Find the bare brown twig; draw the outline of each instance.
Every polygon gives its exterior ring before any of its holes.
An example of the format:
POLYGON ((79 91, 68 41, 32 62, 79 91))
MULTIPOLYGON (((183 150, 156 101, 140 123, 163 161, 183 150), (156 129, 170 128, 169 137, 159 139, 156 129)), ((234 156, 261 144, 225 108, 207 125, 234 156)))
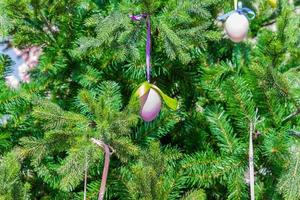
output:
POLYGON ((99 146, 104 149, 105 154, 104 169, 103 167, 102 179, 100 188, 99 193, 98 200, 103 200, 105 192, 106 185, 108 174, 109 167, 110 161, 110 156, 113 154, 114 150, 113 148, 112 148, 108 145, 103 142, 103 141, 93 138, 91 139, 93 143, 99 146))

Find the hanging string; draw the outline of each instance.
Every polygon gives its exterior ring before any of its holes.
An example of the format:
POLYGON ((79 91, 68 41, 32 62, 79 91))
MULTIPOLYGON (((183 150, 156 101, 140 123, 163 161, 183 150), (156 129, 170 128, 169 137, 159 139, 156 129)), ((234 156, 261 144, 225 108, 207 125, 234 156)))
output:
POLYGON ((262 122, 264 120, 259 120, 258 111, 256 108, 255 115, 249 124, 249 153, 248 157, 249 163, 249 170, 250 188, 250 198, 251 200, 255 200, 255 179, 254 162, 254 155, 253 138, 254 133, 255 135, 256 130, 256 126, 257 124, 262 122))
POLYGON ((252 122, 250 122, 249 146, 249 170, 250 188, 250 198, 251 200, 255 200, 255 190, 254 186, 255 182, 254 165, 254 158, 253 141, 253 137, 255 129, 255 124, 252 122))
POLYGON ((147 80, 150 84, 151 75, 150 73, 151 73, 151 44, 151 28, 150 19, 150 15, 147 15, 147 32, 146 49, 146 60, 147 72, 146 70, 147 76, 147 80))
POLYGON ((142 14, 138 15, 130 15, 130 18, 134 21, 139 21, 144 18, 146 18, 147 30, 146 48, 146 77, 148 82, 150 83, 151 79, 151 24, 150 15, 148 14, 142 14))

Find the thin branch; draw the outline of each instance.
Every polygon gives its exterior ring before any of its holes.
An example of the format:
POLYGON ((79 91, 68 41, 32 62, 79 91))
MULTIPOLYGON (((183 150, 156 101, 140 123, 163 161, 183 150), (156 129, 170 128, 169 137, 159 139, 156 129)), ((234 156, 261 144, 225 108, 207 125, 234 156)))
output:
POLYGON ((264 27, 272 25, 276 23, 276 20, 273 20, 268 22, 264 24, 261 25, 264 27))
POLYGON ((249 127, 249 170, 250 188, 250 196, 251 200, 255 200, 255 191, 254 187, 255 181, 254 162, 254 154, 253 141, 253 137, 256 131, 256 127, 257 123, 259 123, 263 121, 264 120, 259 120, 258 112, 258 108, 257 110, 256 108, 255 115, 251 121, 250 120, 249 127))
POLYGON ((299 114, 300 114, 300 108, 299 108, 294 112, 292 113, 288 116, 282 121, 282 124, 284 124, 290 120, 292 119, 299 114))
POLYGON ((99 193, 98 200, 103 200, 105 192, 105 190, 108 174, 109 167, 110 161, 110 157, 114 151, 111 147, 103 142, 103 141, 92 138, 92 142, 104 149, 105 154, 104 169, 103 167, 102 179, 100 188, 99 193))
POLYGON ((289 134, 293 136, 300 137, 300 132, 299 131, 291 130, 290 129, 289 134))
POLYGON ((84 178, 84 200, 86 200, 87 188, 87 176, 88 168, 87 153, 85 156, 85 166, 84 173, 85 171, 84 178))
POLYGON ((43 19, 46 24, 48 31, 46 31, 42 29, 50 39, 54 42, 56 42, 56 40, 53 34, 53 29, 50 23, 45 15, 43 11, 40 11, 40 13, 43 19))

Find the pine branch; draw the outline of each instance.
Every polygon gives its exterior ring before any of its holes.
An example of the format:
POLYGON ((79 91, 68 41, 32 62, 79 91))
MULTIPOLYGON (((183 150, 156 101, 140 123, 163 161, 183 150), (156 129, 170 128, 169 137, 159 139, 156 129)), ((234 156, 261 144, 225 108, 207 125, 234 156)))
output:
POLYGON ((299 145, 293 147, 292 154, 292 158, 284 172, 282 174, 278 182, 277 187, 280 193, 283 195, 284 199, 289 200, 298 200, 300 197, 299 188, 300 190, 300 178, 299 173, 300 175, 300 162, 299 145))
POLYGON ((200 189, 198 189, 193 191, 192 191, 186 194, 181 200, 206 200, 207 198, 205 193, 204 190, 200 189))
POLYGON ((238 142, 239 142, 237 138, 236 138, 231 125, 228 120, 228 117, 223 108, 217 107, 212 107, 212 108, 206 110, 207 116, 207 118, 209 122, 210 130, 217 140, 218 145, 221 149, 223 151, 231 154, 235 152, 238 142))

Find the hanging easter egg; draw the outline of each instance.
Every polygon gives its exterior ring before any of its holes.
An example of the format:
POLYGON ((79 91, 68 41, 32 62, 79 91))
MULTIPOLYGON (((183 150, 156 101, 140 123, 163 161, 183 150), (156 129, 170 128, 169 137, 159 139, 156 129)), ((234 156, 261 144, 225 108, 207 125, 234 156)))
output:
POLYGON ((225 23, 225 30, 230 39, 234 42, 239 42, 243 40, 247 35, 249 27, 249 22, 246 16, 237 12, 234 12, 228 17, 225 23))
POLYGON ((144 121, 150 122, 151 121, 155 119, 158 115, 161 109, 162 102, 160 94, 154 89, 150 88, 148 92, 141 97, 140 96, 140 101, 141 107, 140 114, 144 121))
POLYGON ((249 8, 245 7, 243 7, 241 2, 237 2, 237 0, 235 2, 235 10, 229 12, 222 15, 217 18, 220 21, 225 22, 225 30, 230 39, 234 42, 240 42, 245 38, 246 38, 249 28, 249 20, 251 20, 255 18, 255 12, 249 8))
POLYGON ((269 5, 270 4, 272 8, 276 8, 277 6, 277 0, 268 0, 269 5))
POLYGON ((147 81, 141 84, 137 90, 135 91, 133 96, 134 98, 138 97, 140 101, 140 114, 144 121, 150 122, 155 119, 158 115, 161 109, 162 103, 162 98, 167 106, 175 111, 178 107, 178 103, 177 100, 172 98, 165 94, 156 86, 150 83, 151 77, 151 28, 150 24, 151 22, 149 14, 141 14, 139 15, 130 15, 130 18, 134 21, 139 21, 146 18, 147 31, 146 48, 146 73, 147 81))

